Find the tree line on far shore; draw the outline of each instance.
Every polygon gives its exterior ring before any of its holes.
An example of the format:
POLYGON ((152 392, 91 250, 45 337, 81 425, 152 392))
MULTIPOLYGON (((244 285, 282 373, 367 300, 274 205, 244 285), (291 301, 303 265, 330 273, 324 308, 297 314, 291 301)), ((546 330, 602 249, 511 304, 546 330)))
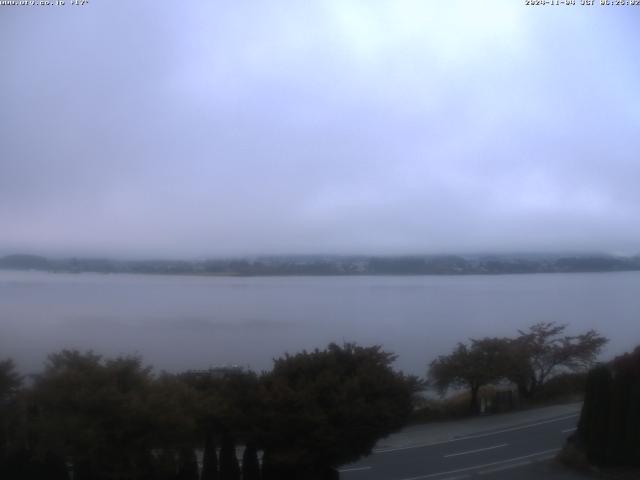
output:
POLYGON ((0 269, 33 270, 76 273, 80 272, 203 275, 289 276, 302 275, 442 275, 541 273, 640 271, 640 255, 625 257, 606 255, 582 255, 574 256, 552 255, 490 255, 476 256, 442 255, 372 257, 364 256, 268 256, 253 258, 216 259, 202 260, 118 260, 102 258, 50 258, 26 254, 16 254, 0 257, 0 269))

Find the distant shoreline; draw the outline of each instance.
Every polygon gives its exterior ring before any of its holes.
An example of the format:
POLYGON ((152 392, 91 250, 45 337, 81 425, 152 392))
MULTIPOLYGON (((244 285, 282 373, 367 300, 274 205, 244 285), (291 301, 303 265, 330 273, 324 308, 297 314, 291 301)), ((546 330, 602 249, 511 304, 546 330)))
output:
POLYGON ((180 260, 120 260, 81 258, 54 259, 26 254, 0 256, 0 270, 35 271, 54 273, 93 273, 202 276, 217 277, 288 277, 311 276, 384 276, 389 275, 412 276, 533 274, 538 273, 590 273, 640 271, 640 256, 625 257, 602 255, 547 256, 541 255, 499 255, 469 256, 447 255, 379 257, 353 256, 349 257, 331 256, 290 256, 188 261, 180 260))

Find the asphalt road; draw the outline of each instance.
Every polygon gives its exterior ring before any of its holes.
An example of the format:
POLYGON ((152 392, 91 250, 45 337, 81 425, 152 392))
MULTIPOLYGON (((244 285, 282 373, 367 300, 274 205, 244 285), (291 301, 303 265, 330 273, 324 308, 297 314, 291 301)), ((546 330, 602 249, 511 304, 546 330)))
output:
POLYGON ((462 437, 444 442, 378 450, 368 457, 340 469, 340 479, 346 480, 461 480, 469 478, 534 480, 581 479, 585 477, 561 467, 552 461, 570 433, 575 429, 578 414, 571 414, 462 437))

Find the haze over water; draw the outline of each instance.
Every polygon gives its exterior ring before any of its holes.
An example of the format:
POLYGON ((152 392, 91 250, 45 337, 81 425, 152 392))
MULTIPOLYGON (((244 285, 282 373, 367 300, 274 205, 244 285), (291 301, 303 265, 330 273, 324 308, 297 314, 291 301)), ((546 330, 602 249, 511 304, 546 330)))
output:
POLYGON ((354 341, 364 345, 377 344, 398 354, 397 366, 409 373, 424 375, 427 363, 437 355, 448 352, 457 342, 473 337, 515 335, 518 329, 539 321, 569 322, 572 334, 595 328, 611 339, 603 359, 630 349, 640 341, 640 272, 573 274, 446 276, 307 277, 212 277, 76 274, 0 271, 0 352, 15 359, 22 372, 39 371, 47 354, 62 348, 92 349, 107 356, 138 353, 157 368, 173 371, 237 363, 258 370, 270 368, 272 358, 304 349, 322 348, 329 342, 354 341))

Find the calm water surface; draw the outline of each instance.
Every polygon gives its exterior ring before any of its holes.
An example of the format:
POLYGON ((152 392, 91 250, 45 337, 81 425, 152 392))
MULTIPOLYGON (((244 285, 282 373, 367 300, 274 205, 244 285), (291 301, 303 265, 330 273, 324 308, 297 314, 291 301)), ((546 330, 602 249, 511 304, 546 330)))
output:
POLYGON ((399 355, 397 366, 410 373, 423 374, 429 361, 470 337, 511 335, 537 321, 569 322, 572 333, 595 327, 611 339, 604 356, 616 355, 640 343, 640 272, 479 276, 279 277, 237 278, 170 276, 70 274, 0 271, 0 358, 13 357, 23 371, 39 370, 48 353, 64 348, 90 349, 108 355, 139 353, 158 369, 177 370, 235 363, 259 370, 270 368, 272 358, 291 352, 325 346, 329 342, 355 341, 362 345, 379 344, 399 355))

